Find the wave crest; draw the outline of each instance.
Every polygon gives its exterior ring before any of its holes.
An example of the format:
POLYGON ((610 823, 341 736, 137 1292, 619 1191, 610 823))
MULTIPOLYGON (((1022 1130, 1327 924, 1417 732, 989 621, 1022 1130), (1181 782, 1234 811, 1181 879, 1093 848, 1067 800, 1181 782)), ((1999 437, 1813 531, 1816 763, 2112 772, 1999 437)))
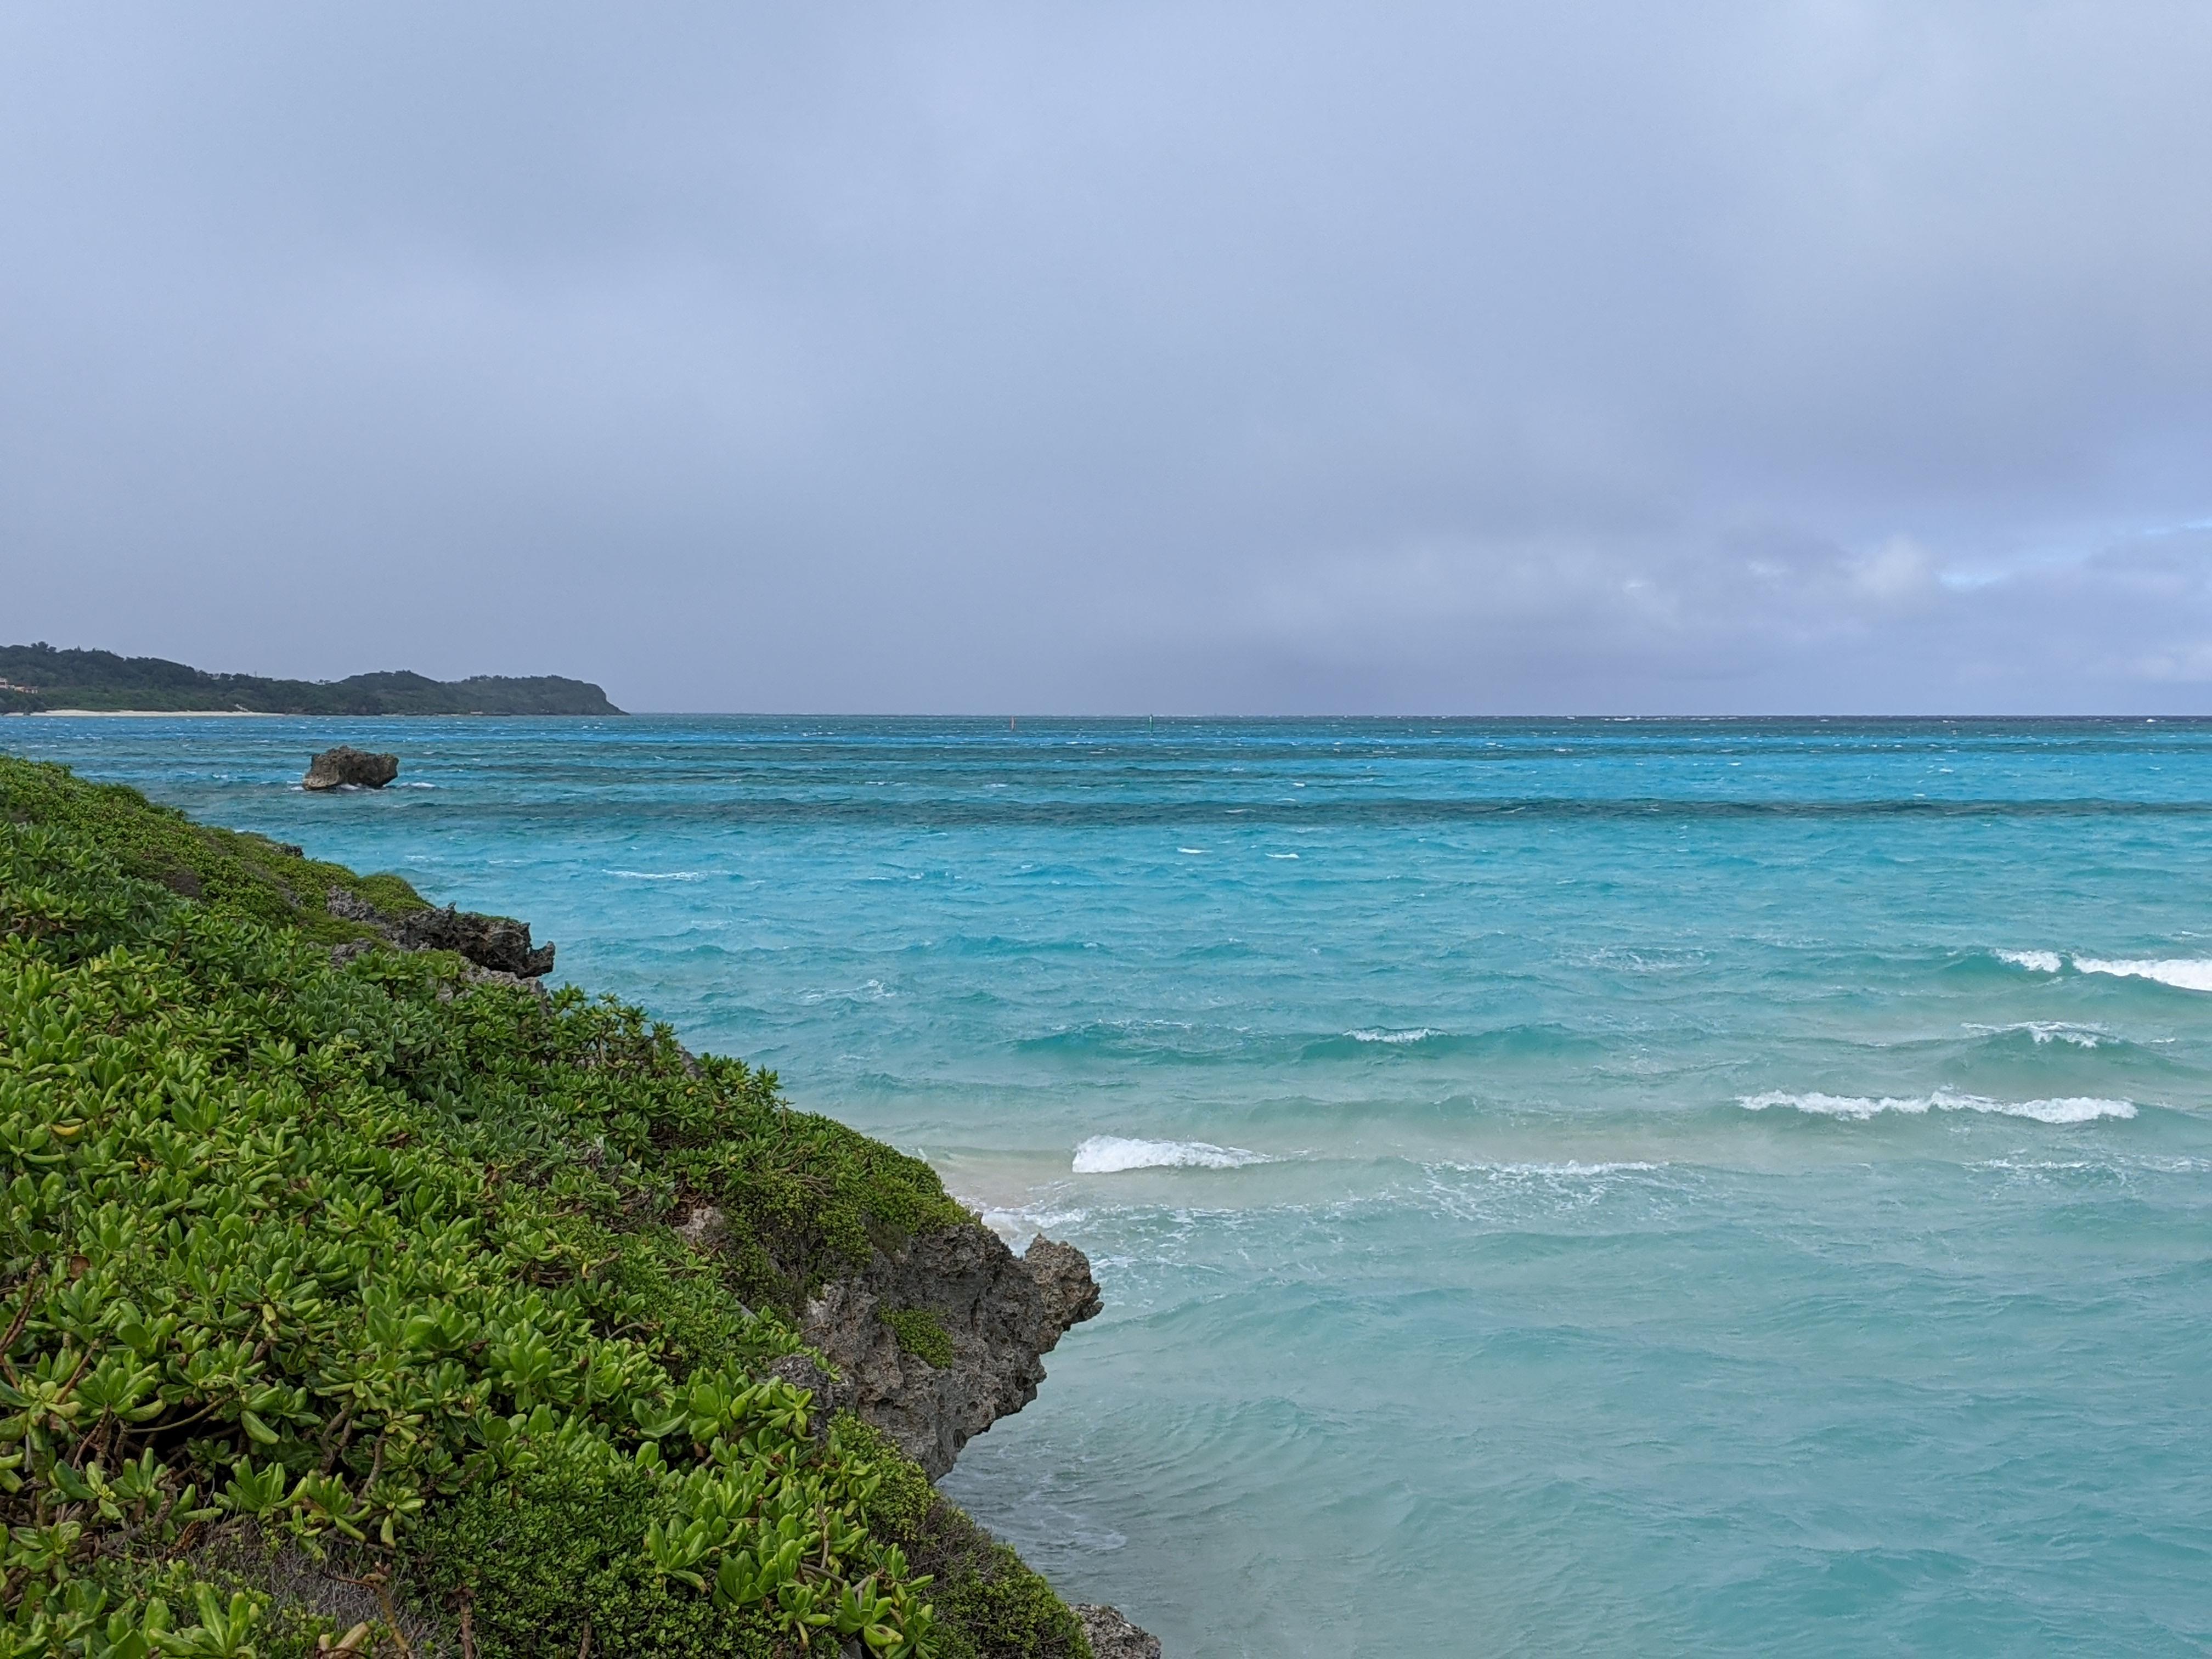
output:
POLYGON ((2078 957, 2073 957, 2073 965, 2079 973, 2146 979, 2178 988, 2199 992, 2212 991, 2212 960, 2181 958, 2166 959, 2097 959, 2078 957))
POLYGON ((2101 1028, 2055 1021, 2022 1021, 2000 1026, 1967 1023, 1963 1029, 1984 1036, 2003 1036, 2025 1033, 2039 1047, 2056 1042, 2085 1048, 2095 1048, 2117 1040, 2101 1028))
POLYGON ((1939 1090, 1927 1097, 1878 1098, 1837 1096, 1817 1091, 1801 1093, 1774 1091, 1742 1097, 1738 1103, 1747 1110, 1792 1109, 1808 1115, 1864 1121, 1886 1112, 1919 1116, 1933 1110, 1961 1111, 2023 1118, 2056 1125, 2080 1124, 2104 1118, 2133 1119, 2138 1111, 2132 1102, 2090 1097, 2059 1097, 2008 1103, 1939 1090))
MULTIPOLYGON (((2196 992, 2212 992, 2212 958, 2161 958, 2108 959, 2075 955, 2070 957, 2071 967, 2079 974, 2144 979, 2173 988, 2196 992)), ((1997 959, 2038 973, 2059 974, 2070 959, 2056 951, 1997 950, 1992 953, 1997 959)))
POLYGON ((1116 1173, 1141 1169, 1168 1168, 1230 1169, 1273 1161, 1262 1153, 1200 1142, 1162 1141, 1099 1134, 1085 1139, 1074 1151, 1072 1171, 1077 1175, 1116 1173))

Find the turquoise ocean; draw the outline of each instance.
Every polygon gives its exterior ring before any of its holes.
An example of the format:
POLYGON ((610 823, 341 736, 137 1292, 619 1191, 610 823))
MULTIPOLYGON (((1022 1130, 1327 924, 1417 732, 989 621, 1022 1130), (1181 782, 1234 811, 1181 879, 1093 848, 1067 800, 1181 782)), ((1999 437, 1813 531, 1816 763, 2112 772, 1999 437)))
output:
POLYGON ((561 947, 556 976, 644 1003, 690 1042, 775 1066, 793 1098, 915 1152, 1016 1243, 1041 1227, 1091 1253, 1109 1305, 1055 1351, 1040 1400, 970 1444, 946 1487, 1075 1597, 1118 1602, 1182 1655, 2203 1654, 2212 1620, 2212 725, 2175 722, 896 720, 641 717, 604 721, 22 719, 0 722, 0 744, 361 867, 400 870, 434 899, 524 916, 561 947), (309 750, 337 739, 403 754, 402 782, 387 792, 311 798, 295 787, 309 750))

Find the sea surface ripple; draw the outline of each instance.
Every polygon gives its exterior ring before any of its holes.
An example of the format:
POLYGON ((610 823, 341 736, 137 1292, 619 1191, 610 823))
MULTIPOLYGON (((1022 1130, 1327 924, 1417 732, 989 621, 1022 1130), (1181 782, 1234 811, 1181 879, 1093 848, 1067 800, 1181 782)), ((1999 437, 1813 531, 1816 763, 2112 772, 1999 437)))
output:
POLYGON ((1004 721, 642 717, 609 721, 8 720, 0 743, 364 868, 397 868, 437 899, 524 915, 560 945, 560 975, 644 1003, 700 1045, 774 1066, 793 1097, 916 1152, 1016 1241, 1044 1227, 1091 1253, 1109 1307, 1061 1344, 1038 1402, 970 1445, 947 1488, 1076 1596, 1120 1602, 1183 1656, 1744 1653, 2202 1654, 2212 1637, 2212 725, 2148 721, 1004 721), (295 787, 309 750, 338 740, 402 753, 405 788, 313 798, 295 787))

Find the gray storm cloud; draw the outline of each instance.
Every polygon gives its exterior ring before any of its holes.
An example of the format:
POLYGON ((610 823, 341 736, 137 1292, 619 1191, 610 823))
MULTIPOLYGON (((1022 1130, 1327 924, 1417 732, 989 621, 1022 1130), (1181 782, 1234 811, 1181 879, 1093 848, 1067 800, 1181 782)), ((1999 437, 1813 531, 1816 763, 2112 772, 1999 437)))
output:
POLYGON ((209 667, 325 676, 375 667, 586 674, 630 708, 847 710, 2212 710, 2212 34, 2201 4, 1829 3, 1790 5, 862 7, 13 6, 1 12, 0 635, 179 656, 209 667))

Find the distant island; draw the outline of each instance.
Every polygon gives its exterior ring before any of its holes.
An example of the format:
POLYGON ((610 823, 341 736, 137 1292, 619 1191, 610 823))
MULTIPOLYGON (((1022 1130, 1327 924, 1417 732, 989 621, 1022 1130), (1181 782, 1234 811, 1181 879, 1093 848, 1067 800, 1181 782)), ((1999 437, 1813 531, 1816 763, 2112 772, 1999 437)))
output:
POLYGON ((478 676, 446 683, 409 672, 370 672, 327 683, 208 672, 151 656, 128 658, 101 650, 59 649, 43 642, 26 646, 0 646, 0 714, 73 710, 94 712, 238 713, 325 716, 369 715, 621 715, 598 684, 560 677, 478 676))

